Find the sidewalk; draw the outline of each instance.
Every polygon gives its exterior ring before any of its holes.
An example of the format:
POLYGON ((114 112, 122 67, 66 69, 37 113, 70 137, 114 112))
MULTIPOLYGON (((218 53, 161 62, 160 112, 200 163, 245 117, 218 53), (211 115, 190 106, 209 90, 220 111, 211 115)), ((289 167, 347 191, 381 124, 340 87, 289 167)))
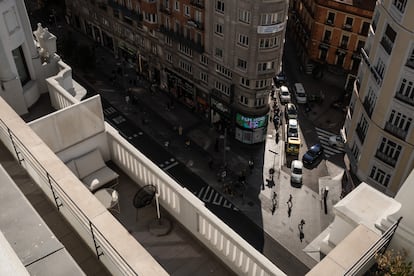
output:
MULTIPOLYGON (((154 138, 159 144, 163 145, 183 163, 218 191, 222 192, 224 196, 261 228, 271 237, 279 242, 310 268, 317 263, 302 250, 332 221, 333 216, 330 211, 325 216, 321 203, 320 196, 303 185, 302 189, 293 188, 290 184, 290 175, 280 170, 284 156, 284 145, 282 139, 276 145, 275 138, 275 130, 272 122, 269 123, 266 142, 259 145, 244 145, 234 139, 229 134, 226 140, 226 144, 231 149, 224 154, 223 136, 181 103, 174 101, 175 108, 167 109, 168 96, 160 90, 151 93, 148 89, 136 89, 137 102, 133 104, 131 99, 126 100, 127 90, 134 81, 136 75, 133 68, 124 68, 124 81, 118 77, 119 82, 113 83, 109 81, 118 62, 111 53, 102 47, 96 47, 95 53, 99 61, 96 70, 83 73, 78 68, 73 68, 75 73, 92 84, 101 95, 154 138), (248 171, 248 160, 253 157, 254 167, 247 175, 245 191, 238 190, 235 194, 227 193, 223 190, 223 183, 218 181, 218 176, 225 154, 229 169, 229 173, 226 177, 226 181, 236 181, 242 169, 248 171), (303 242, 299 238, 298 226, 302 218, 306 223, 303 227, 304 235, 303 242), (271 177, 269 173, 270 168, 275 168, 274 183, 270 181, 271 177), (289 217, 288 207, 289 195, 292 195, 292 206, 289 217), (276 193, 276 209, 272 215, 273 199, 276 193), (186 146, 186 140, 190 140, 190 145, 186 146), (219 141, 218 152, 215 142, 219 141), (214 160, 211 168, 209 161, 214 160), (122 84, 129 86, 122 89, 122 84), (183 129, 180 136, 180 125, 183 129)), ((78 36, 80 41, 88 41, 87 37, 74 31, 74 35, 78 36)), ((149 84, 141 80, 137 85, 146 88, 149 84)), ((272 254, 272 248, 265 248, 266 254, 272 254)), ((334 203, 330 201, 329 208, 334 203)), ((334 192, 330 195, 335 198, 334 192)))

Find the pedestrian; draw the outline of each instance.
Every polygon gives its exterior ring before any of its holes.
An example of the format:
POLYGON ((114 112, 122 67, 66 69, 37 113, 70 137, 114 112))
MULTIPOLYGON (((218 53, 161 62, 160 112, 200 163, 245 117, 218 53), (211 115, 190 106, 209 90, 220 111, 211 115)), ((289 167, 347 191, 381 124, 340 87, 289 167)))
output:
POLYGON ((178 128, 178 132, 179 136, 182 136, 183 132, 183 127, 180 125, 178 128))
POLYGON ((289 200, 287 202, 288 206, 292 207, 293 206, 292 202, 292 198, 293 198, 291 194, 289 196, 289 200))
POLYGON ((305 223, 304 219, 301 219, 301 220, 298 226, 299 232, 299 237, 301 242, 302 242, 304 238, 303 227, 303 226, 305 223))
POLYGON ((190 139, 188 139, 185 141, 185 145, 187 149, 189 147, 191 143, 190 139))
POLYGON ((252 171, 254 167, 254 163, 253 158, 250 158, 248 162, 248 164, 250 171, 252 171))

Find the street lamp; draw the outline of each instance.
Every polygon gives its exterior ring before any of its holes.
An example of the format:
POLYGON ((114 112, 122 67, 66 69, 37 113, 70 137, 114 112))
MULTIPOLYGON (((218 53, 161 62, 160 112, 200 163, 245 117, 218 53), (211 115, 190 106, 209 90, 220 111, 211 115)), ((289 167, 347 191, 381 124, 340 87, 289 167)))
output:
POLYGON ((269 169, 269 172, 272 176, 272 181, 273 179, 273 175, 275 171, 275 159, 277 154, 278 156, 278 153, 274 151, 269 149, 270 152, 274 154, 273 157, 273 164, 272 168, 269 169))

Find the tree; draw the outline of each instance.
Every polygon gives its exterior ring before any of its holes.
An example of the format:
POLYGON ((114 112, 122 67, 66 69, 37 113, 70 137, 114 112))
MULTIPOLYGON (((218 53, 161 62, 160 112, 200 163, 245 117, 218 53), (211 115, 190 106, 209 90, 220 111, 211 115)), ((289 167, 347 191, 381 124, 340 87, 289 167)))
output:
POLYGON ((395 251, 391 249, 382 254, 375 254, 376 264, 376 269, 370 275, 393 276, 413 276, 414 274, 412 267, 412 262, 406 262, 407 254, 405 250, 395 251))

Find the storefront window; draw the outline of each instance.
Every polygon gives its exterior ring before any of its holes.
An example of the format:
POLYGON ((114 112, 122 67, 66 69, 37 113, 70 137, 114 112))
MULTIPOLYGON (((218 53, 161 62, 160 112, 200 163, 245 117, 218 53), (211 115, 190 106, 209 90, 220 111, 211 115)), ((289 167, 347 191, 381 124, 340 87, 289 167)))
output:
POLYGON ((30 77, 26 62, 23 51, 21 46, 12 51, 13 56, 16 66, 20 81, 21 81, 22 86, 23 86, 28 82, 30 81, 30 77))

